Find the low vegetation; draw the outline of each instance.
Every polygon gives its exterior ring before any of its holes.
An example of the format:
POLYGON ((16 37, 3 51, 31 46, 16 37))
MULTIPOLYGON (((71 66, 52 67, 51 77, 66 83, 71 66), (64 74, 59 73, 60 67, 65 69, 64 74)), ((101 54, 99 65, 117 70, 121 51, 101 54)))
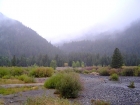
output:
POLYGON ((10 79, 10 78, 23 75, 24 74, 29 75, 27 76, 40 77, 49 77, 53 75, 54 71, 54 69, 50 67, 41 67, 34 66, 30 67, 0 67, 0 78, 10 79))
POLYGON ((65 98, 73 98, 77 97, 80 90, 82 90, 82 86, 79 75, 75 73, 64 73, 62 78, 58 82, 56 85, 56 89, 59 91, 61 96, 65 98))
POLYGON ((110 77, 110 80, 114 81, 118 81, 119 80, 119 76, 118 75, 114 73, 114 75, 113 73, 110 77))
POLYGON ((80 90, 82 90, 82 86, 79 75, 73 72, 65 73, 66 72, 62 72, 60 73, 59 73, 54 76, 53 76, 45 82, 44 86, 47 88, 54 88, 58 90, 61 96, 61 97, 68 98, 73 98, 77 97, 80 90))
POLYGON ((4 99, 0 99, 0 105, 4 105, 4 99))
POLYGON ((49 77, 53 75, 54 71, 54 69, 50 67, 41 67, 34 66, 30 67, 0 67, 0 84, 16 84, 29 83, 33 83, 35 82, 34 77, 49 77))
POLYGON ((129 83, 131 84, 128 85, 129 88, 135 88, 134 82, 133 81, 129 83))
POLYGON ((30 76, 24 74, 20 76, 19 75, 18 79, 24 81, 26 83, 34 83, 35 81, 33 77, 28 77, 30 76))
POLYGON ((1 79, 0 77, 0 85, 5 84, 22 84, 26 82, 16 79, 1 79))
POLYGON ((75 102, 71 102, 66 99, 60 98, 55 98, 44 96, 39 97, 29 98, 28 98, 25 104, 26 105, 81 105, 79 103, 75 102))
POLYGON ((20 92, 22 92, 32 90, 37 90, 39 88, 36 86, 22 86, 24 87, 20 87, 6 88, 0 87, 0 94, 6 95, 13 94, 20 92))
POLYGON ((30 75, 36 77, 49 77, 53 75, 54 71, 54 69, 50 67, 39 67, 30 71, 30 75))
POLYGON ((51 89, 55 89, 57 84, 61 79, 62 77, 63 79, 63 74, 61 73, 59 73, 53 76, 47 80, 46 81, 45 80, 44 87, 51 89))
POLYGON ((109 76, 115 73, 116 74, 122 76, 140 76, 140 67, 136 66, 129 66, 131 67, 127 66, 123 66, 122 68, 116 68, 118 69, 107 67, 101 67, 96 70, 97 73, 98 71, 100 75, 103 76, 109 76))
POLYGON ((103 68, 99 70, 99 72, 101 76, 109 76, 110 74, 109 75, 109 70, 105 69, 107 68, 103 68))
POLYGON ((102 100, 91 100, 91 104, 92 103, 91 105, 111 105, 110 103, 102 100))

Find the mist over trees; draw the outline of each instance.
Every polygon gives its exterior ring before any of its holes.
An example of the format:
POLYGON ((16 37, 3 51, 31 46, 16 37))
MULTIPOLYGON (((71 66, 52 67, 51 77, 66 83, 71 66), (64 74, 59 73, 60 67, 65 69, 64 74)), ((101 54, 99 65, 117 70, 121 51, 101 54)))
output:
POLYGON ((56 47, 40 36, 33 30, 30 28, 25 26, 21 23, 15 20, 13 20, 4 16, 4 15, 0 14, 0 66, 29 66, 33 65, 44 66, 53 66, 50 61, 56 61, 54 66, 60 66, 58 67, 64 66, 64 64, 68 63, 68 66, 78 66, 76 67, 83 66, 94 66, 92 65, 99 66, 97 65, 106 66, 111 65, 112 57, 114 49, 117 48, 121 51, 121 54, 124 60, 124 64, 128 66, 135 66, 140 64, 140 20, 135 22, 130 26, 124 30, 119 32, 119 31, 112 33, 105 33, 99 34, 104 36, 99 36, 102 37, 95 40, 96 39, 90 37, 90 40, 73 41, 73 42, 68 43, 64 43, 62 46, 56 47))
MULTIPOLYGON (((83 53, 87 53, 88 55, 92 54, 93 55, 97 55, 101 56, 96 58, 107 58, 111 59, 111 57, 115 48, 119 48, 121 51, 122 55, 124 59, 124 64, 127 65, 132 65, 132 66, 140 64, 140 29, 140 20, 137 21, 133 23, 128 27, 124 30, 119 32, 119 31, 105 35, 107 34, 106 32, 104 37, 103 39, 101 35, 100 37, 102 38, 96 40, 92 39, 88 40, 75 41, 67 43, 65 43, 61 46, 59 48, 70 55, 75 55, 72 53, 79 53, 79 54, 83 53), (88 53, 91 53, 89 54, 88 53)), ((101 62, 100 64, 102 65, 103 60, 99 59, 95 61, 97 62, 101 62)), ((96 64, 95 62, 94 64, 96 64)), ((103 36, 103 33, 102 34, 103 36)), ((78 54, 77 55, 78 57, 78 54)), ((110 63, 110 60, 109 61, 110 63)))

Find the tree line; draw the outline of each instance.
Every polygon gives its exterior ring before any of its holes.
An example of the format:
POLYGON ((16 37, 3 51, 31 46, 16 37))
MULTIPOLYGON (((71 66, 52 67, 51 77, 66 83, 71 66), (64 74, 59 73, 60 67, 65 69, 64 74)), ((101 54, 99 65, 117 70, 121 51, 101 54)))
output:
MULTIPOLYGON (((125 55, 121 54, 121 53, 118 48, 114 50, 114 54, 116 51, 117 55, 116 53, 115 57, 113 53, 112 56, 102 55, 98 54, 86 53, 70 53, 69 55, 65 55, 63 56, 58 54, 53 57, 49 57, 47 54, 43 55, 41 55, 41 54, 37 56, 27 57, 24 55, 20 57, 17 57, 15 54, 11 59, 8 57, 4 56, 0 56, 0 66, 20 66, 25 67, 35 65, 41 66, 45 66, 47 67, 55 64, 55 65, 59 67, 68 66, 74 67, 91 66, 95 65, 96 66, 100 65, 101 66, 107 66, 112 64, 113 58, 113 56, 115 60, 117 58, 120 62, 121 60, 121 66, 123 62, 123 65, 130 66, 136 66, 140 64, 140 59, 135 55, 125 55), (121 55, 121 57, 119 59, 118 57, 120 53, 121 55)), ((117 60, 113 61, 116 62, 116 61, 117 60)), ((119 62, 118 65, 120 65, 119 62)))

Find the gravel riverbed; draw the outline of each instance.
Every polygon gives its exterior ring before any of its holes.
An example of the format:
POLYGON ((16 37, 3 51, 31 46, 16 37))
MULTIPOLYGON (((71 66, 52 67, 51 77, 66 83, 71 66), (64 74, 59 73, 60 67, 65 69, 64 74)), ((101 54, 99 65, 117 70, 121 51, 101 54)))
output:
MULTIPOLYGON (((81 80, 84 86, 84 87, 83 91, 81 91, 78 98, 74 99, 69 99, 73 101, 78 101, 83 105, 91 105, 91 100, 95 100, 99 99, 100 100, 108 101, 112 104, 110 105, 140 105, 140 77, 120 77, 119 81, 110 81, 108 76, 95 76, 87 74, 80 74, 81 80), (127 87, 131 81, 134 81, 136 88, 132 89, 127 87)), ((16 94, 8 95, 0 95, 0 99, 2 99, 5 101, 5 105, 20 105, 25 102, 28 98, 29 97, 45 95, 55 97, 57 96, 53 94, 55 90, 53 89, 42 89, 42 88, 38 90, 34 90, 25 92, 21 92, 16 94)))
POLYGON ((110 81, 108 76, 99 76, 87 75, 83 75, 81 74, 82 79, 84 83, 84 90, 80 93, 80 97, 77 99, 84 105, 91 105, 91 100, 95 100, 99 99, 100 100, 108 101, 112 104, 110 105, 140 105, 140 78, 138 77, 120 77, 119 81, 110 81), (127 87, 131 81, 134 81, 136 88, 132 89, 127 87))

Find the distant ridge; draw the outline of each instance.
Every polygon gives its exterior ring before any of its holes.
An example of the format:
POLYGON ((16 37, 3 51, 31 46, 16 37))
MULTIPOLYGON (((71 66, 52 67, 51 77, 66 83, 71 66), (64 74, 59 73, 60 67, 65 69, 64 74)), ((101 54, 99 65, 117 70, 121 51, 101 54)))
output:
POLYGON ((50 43, 45 39, 43 38, 37 33, 33 30, 31 28, 27 27, 20 22, 16 20, 11 19, 5 16, 1 13, 0 14, 0 56, 7 56, 12 57, 14 55, 18 56, 22 56, 23 55, 28 57, 31 56, 35 56, 41 54, 48 54, 49 56, 53 56, 61 52, 61 51, 50 43))
POLYGON ((104 55, 105 54, 111 56, 115 48, 118 47, 124 55, 136 55, 140 57, 140 19, 134 22, 128 27, 124 30, 123 31, 119 31, 112 33, 103 33, 95 36, 101 36, 96 40, 88 39, 79 41, 75 41, 68 43, 64 43, 61 47, 60 45, 60 49, 68 53, 83 53, 81 52, 87 53, 85 52, 91 53, 104 55))

